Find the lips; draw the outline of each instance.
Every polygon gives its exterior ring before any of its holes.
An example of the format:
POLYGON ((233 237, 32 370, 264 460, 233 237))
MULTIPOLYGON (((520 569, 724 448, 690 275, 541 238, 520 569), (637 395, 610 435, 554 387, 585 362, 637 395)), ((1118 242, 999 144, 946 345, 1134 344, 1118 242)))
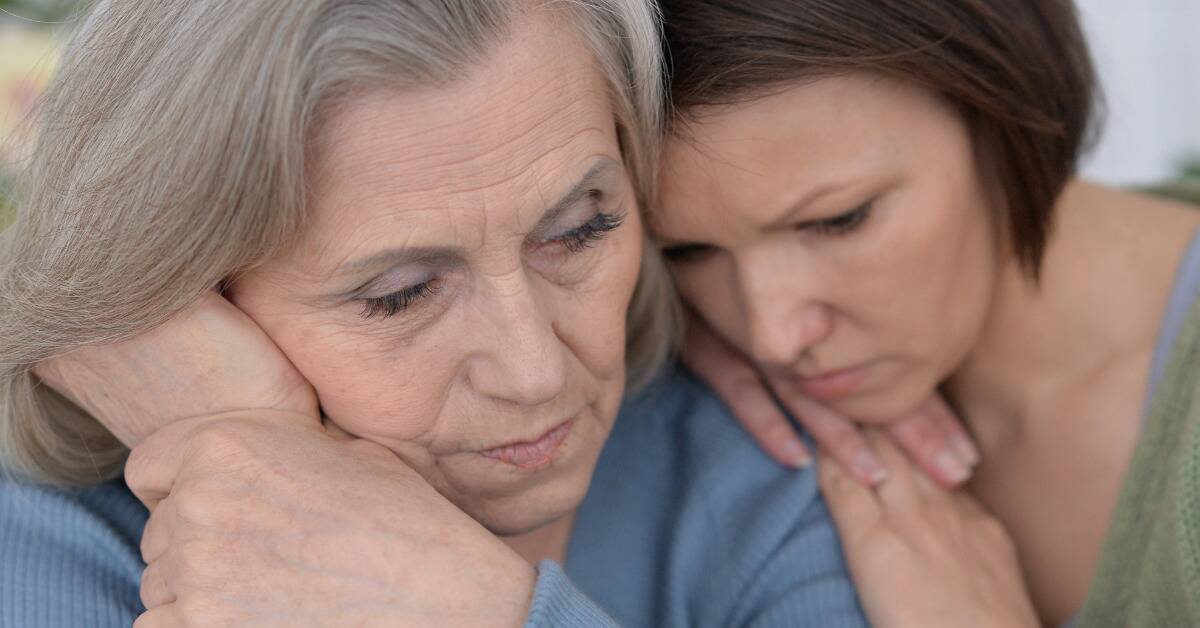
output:
POLYGON ((551 429, 533 441, 512 443, 478 452, 483 456, 524 469, 535 469, 548 465, 554 460, 572 428, 572 421, 568 420, 551 429))
POLYGON ((868 374, 868 366, 859 366, 830 372, 812 377, 792 377, 792 383, 799 392, 817 401, 829 401, 849 395, 862 385, 868 374))

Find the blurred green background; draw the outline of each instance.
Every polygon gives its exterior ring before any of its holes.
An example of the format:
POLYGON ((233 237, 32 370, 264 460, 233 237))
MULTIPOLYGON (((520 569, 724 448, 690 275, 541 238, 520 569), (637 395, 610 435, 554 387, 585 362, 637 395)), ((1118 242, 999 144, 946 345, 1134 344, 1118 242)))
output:
POLYGON ((55 33, 61 31, 63 23, 70 21, 75 11, 86 4, 80 0, 0 0, 0 230, 11 221, 14 213, 11 203, 12 170, 23 156, 28 146, 29 138, 18 130, 53 69, 57 54, 55 33))
POLYGON ((86 4, 78 0, 0 0, 0 9, 9 13, 8 19, 34 21, 61 21, 69 18, 72 12, 86 4))
POLYGON ((1200 158, 1195 158, 1181 163, 1177 176, 1159 185, 1148 187, 1146 191, 1161 194, 1200 205, 1200 158))

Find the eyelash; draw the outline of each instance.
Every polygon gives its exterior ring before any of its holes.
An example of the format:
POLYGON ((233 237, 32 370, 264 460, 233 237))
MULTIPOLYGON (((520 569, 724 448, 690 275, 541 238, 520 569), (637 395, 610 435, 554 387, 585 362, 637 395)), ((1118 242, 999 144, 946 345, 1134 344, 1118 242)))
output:
POLYGON ((599 212, 590 220, 582 225, 551 241, 561 243, 569 252, 576 253, 583 251, 606 237, 611 232, 622 225, 626 217, 624 213, 609 213, 599 212))
POLYGON ((438 288, 437 279, 435 278, 380 297, 364 299, 364 305, 362 317, 368 319, 378 316, 387 318, 403 311, 419 300, 435 294, 438 288))
MULTIPOLYGON (((380 297, 363 299, 364 306, 361 316, 367 320, 375 317, 388 318, 406 310, 420 300, 436 293, 439 281, 435 278, 380 297)), ((599 212, 591 220, 559 237, 548 241, 548 243, 561 243, 570 253, 578 253, 594 245, 623 224, 626 215, 622 213, 609 213, 599 212)))
MULTIPOLYGON (((847 234, 856 230, 870 217, 873 209, 873 202, 868 202, 848 212, 827 219, 803 223, 796 226, 796 230, 810 230, 820 235, 838 236, 847 234)), ((669 263, 683 263, 699 261, 715 252, 714 248, 706 245, 698 244, 687 244, 664 249, 663 253, 669 263)))
POLYGON ((827 219, 812 222, 801 226, 809 228, 820 235, 843 235, 854 231, 859 228, 870 215, 872 210, 872 203, 868 202, 846 213, 827 219))

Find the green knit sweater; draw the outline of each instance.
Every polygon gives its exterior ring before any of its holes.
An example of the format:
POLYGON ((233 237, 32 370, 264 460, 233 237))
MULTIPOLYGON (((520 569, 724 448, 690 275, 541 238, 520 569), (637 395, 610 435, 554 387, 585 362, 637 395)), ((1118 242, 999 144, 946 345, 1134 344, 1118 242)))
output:
POLYGON ((1200 302, 1193 304, 1175 342, 1169 365, 1154 396, 1147 422, 1135 451, 1102 552, 1098 568, 1077 623, 1077 627, 1151 627, 1155 628, 1200 627, 1200 302))

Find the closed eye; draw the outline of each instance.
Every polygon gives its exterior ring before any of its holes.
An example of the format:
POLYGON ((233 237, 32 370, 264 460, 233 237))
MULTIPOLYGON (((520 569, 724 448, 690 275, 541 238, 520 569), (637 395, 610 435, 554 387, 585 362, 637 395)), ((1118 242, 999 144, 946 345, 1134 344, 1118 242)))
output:
POLYGON ((436 277, 423 282, 391 293, 380 297, 362 299, 363 307, 361 316, 366 319, 375 317, 388 318, 406 310, 420 300, 436 293, 440 285, 436 277))
POLYGON ((578 253, 604 239, 608 234, 621 226, 626 218, 625 213, 612 213, 598 212, 595 216, 585 223, 561 235, 546 241, 562 244, 570 253, 578 253))
POLYGON ((811 230, 822 235, 841 235, 849 233, 859 228, 870 215, 873 207, 872 202, 868 202, 848 212, 830 218, 802 223, 796 226, 798 230, 811 230))
MULTIPOLYGON (((363 306, 360 316, 365 319, 378 318, 385 319, 401 313, 416 305, 420 301, 436 294, 441 284, 437 276, 425 281, 382 296, 360 299, 363 306)), ((609 233, 620 227, 625 218, 625 214, 599 212, 586 223, 546 242, 560 244, 572 253, 577 253, 604 239, 609 233)))

